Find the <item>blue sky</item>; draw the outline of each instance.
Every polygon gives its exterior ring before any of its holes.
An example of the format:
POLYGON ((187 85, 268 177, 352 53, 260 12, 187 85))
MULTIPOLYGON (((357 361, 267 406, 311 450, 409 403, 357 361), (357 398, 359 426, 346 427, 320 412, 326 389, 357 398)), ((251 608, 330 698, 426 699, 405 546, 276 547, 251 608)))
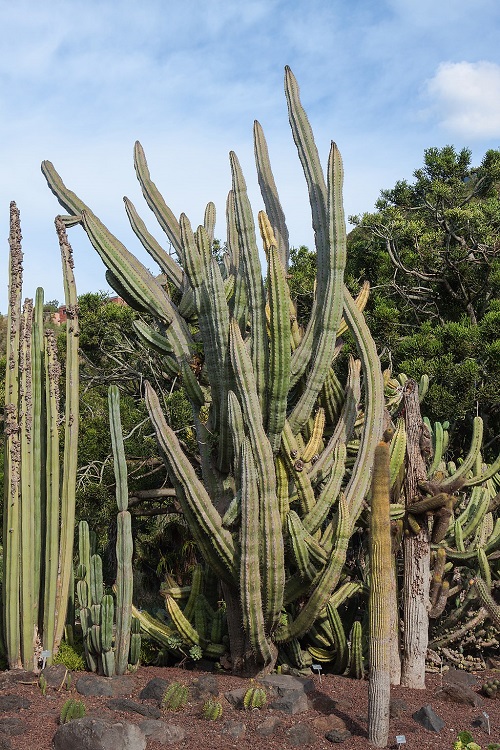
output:
MULTIPOLYGON (((33 296, 37 285, 44 286, 46 299, 63 298, 58 247, 52 221, 60 209, 39 171, 42 159, 51 159, 65 181, 133 252, 155 271, 130 230, 121 200, 125 194, 133 201, 152 232, 162 241, 162 233, 143 201, 133 168, 132 151, 136 138, 144 146, 152 176, 175 214, 185 211, 195 226, 202 221, 205 204, 212 199, 218 208, 217 237, 225 239, 224 206, 230 183, 228 152, 235 149, 244 169, 255 213, 262 207, 255 174, 252 137, 253 120, 258 118, 266 134, 277 185, 287 218, 292 245, 313 244, 307 193, 289 129, 283 86, 283 67, 289 64, 297 77, 322 158, 326 162, 330 140, 336 140, 344 158, 346 215, 371 210, 379 193, 420 166, 424 148, 449 144, 470 147, 477 163, 488 148, 500 148, 500 3, 496 0, 290 0, 182 0, 83 0, 21 0, 0 5, 1 50, 0 57, 0 232, 5 282, 0 287, 0 311, 6 312, 9 200, 15 200, 21 211, 25 258, 24 296, 33 296)), ((107 288, 102 265, 80 228, 70 230, 79 293, 107 288)))

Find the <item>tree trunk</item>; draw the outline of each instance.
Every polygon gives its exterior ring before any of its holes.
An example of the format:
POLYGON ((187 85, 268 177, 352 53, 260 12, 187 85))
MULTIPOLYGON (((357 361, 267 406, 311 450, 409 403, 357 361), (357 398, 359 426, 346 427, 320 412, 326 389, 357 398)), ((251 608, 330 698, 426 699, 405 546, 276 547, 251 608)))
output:
MULTIPOLYGON (((430 572, 430 542, 428 526, 424 520, 420 533, 416 534, 410 530, 403 543, 404 563, 403 606, 403 652, 401 684, 407 688, 425 689, 425 661, 427 649, 429 620, 428 615, 430 572)), ((404 489, 407 509, 418 499, 418 481, 426 479, 426 468, 421 449, 421 442, 424 426, 421 418, 417 383, 409 379, 404 388, 405 422, 407 438, 407 460, 404 489)))

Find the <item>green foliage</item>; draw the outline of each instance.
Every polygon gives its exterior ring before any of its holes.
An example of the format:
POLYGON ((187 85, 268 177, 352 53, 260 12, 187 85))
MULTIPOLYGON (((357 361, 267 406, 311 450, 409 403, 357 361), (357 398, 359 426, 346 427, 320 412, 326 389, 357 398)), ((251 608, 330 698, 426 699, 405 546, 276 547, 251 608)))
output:
MULTIPOLYGON (((464 731, 459 733, 456 740, 453 745, 453 750, 481 750, 481 746, 475 742, 471 733, 467 731, 464 731)), ((496 743, 490 743, 486 746, 485 750, 500 750, 500 744, 496 743)))
POLYGON ((69 671, 85 671, 85 664, 83 656, 83 644, 75 642, 74 645, 69 645, 64 639, 60 645, 57 653, 53 660, 53 664, 63 664, 69 671))

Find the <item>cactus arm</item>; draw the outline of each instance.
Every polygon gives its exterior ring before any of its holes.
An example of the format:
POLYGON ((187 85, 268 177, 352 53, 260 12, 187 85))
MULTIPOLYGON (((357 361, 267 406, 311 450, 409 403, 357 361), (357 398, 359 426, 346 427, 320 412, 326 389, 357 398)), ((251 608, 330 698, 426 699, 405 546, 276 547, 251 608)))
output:
POLYGON ((83 211, 82 216, 82 223, 93 246, 105 264, 112 272, 134 300, 151 314, 158 317, 169 326, 169 335, 175 335, 183 352, 188 355, 190 349, 188 342, 190 337, 185 323, 181 319, 166 293, 151 273, 126 249, 124 245, 108 231, 104 225, 89 212, 83 211))
POLYGON ((397 422, 396 428, 390 444, 390 485, 391 489, 394 487, 395 483, 399 476, 403 466, 406 452, 406 435, 404 419, 400 418, 397 422))
MULTIPOLYGON (((363 312, 365 308, 369 298, 370 288, 370 281, 365 281, 362 286, 359 292, 354 301, 359 311, 363 312)), ((343 316, 337 331, 337 338, 339 338, 345 334, 348 330, 348 326, 343 316)))
POLYGON ((226 208, 227 242, 232 267, 235 279, 234 284, 234 293, 231 302, 231 309, 232 315, 238 323, 240 330, 244 333, 246 329, 248 314, 247 294, 244 276, 243 263, 240 262, 240 256, 239 241, 236 224, 234 198, 234 194, 232 190, 228 193, 226 208))
POLYGON ((145 224, 137 212, 133 204, 128 198, 124 197, 124 202, 126 211, 131 227, 143 246, 165 274, 176 289, 181 290, 183 286, 183 273, 182 269, 170 255, 165 251, 154 237, 148 231, 145 224))
POLYGON ((290 477, 292 477, 296 487, 302 511, 305 514, 309 513, 316 505, 316 501, 313 488, 308 473, 304 469, 303 463, 299 457, 299 447, 296 436, 293 433, 288 422, 286 420, 282 434, 281 455, 287 468, 290 477))
POLYGON ((500 629, 500 606, 496 604, 488 590, 488 586, 482 578, 477 576, 470 581, 476 592, 482 606, 487 612, 494 624, 496 628, 500 629))
POLYGON ((240 593, 244 627, 253 648, 265 667, 273 661, 269 643, 265 634, 259 562, 259 496, 256 466, 251 449, 249 439, 245 438, 243 443, 241 460, 242 468, 241 538, 240 593))
POLYGON ((222 579, 230 583, 234 582, 235 549, 231 534, 222 528, 222 521, 202 483, 182 450, 175 434, 168 425, 162 412, 158 397, 149 383, 145 383, 146 403, 161 451, 163 455, 183 511, 195 538, 208 562, 222 579))
POLYGON ((309 463, 315 456, 317 457, 320 452, 323 442, 323 436, 325 424, 325 411, 323 407, 320 407, 317 411, 314 420, 313 428, 311 432, 311 435, 305 447, 301 457, 305 463, 309 463))
POLYGON ((34 527, 33 522, 34 500, 34 471, 32 445, 33 433, 32 353, 33 303, 32 299, 26 299, 23 308, 21 322, 20 371, 20 403, 21 491, 20 516, 21 526, 21 574, 20 581, 21 659, 26 670, 34 669, 34 644, 35 630, 34 607, 34 527))
POLYGON ((289 299, 284 267, 280 259, 276 248, 271 245, 268 255, 269 266, 268 279, 268 287, 270 314, 269 404, 268 435, 273 451, 275 455, 279 450, 286 414, 290 374, 290 358, 291 354, 289 308, 289 299))
POLYGON ((362 504, 370 484, 370 471, 372 467, 376 443, 374 441, 382 435, 384 403, 384 383, 375 344, 362 315, 356 306, 348 290, 344 287, 344 307, 346 319, 350 330, 354 337, 361 361, 365 384, 365 416, 360 446, 348 485, 345 492, 347 502, 350 508, 351 518, 353 522, 357 519, 362 509, 362 504))
POLYGON ((481 484, 485 483, 487 481, 500 471, 500 454, 493 463, 489 465, 485 472, 472 477, 473 478, 466 479, 464 486, 469 487, 474 487, 481 484))
POLYGON ((45 508, 45 461, 46 457, 45 444, 46 436, 44 432, 44 403, 45 399, 44 386, 44 373, 43 356, 44 348, 43 315, 44 293, 42 288, 37 288, 36 293, 33 321, 32 344, 32 380, 33 402, 33 429, 32 438, 33 472, 35 479, 33 490, 33 504, 34 572, 34 622, 38 623, 39 619, 42 566, 42 508, 45 508))
POLYGON ((55 634, 54 639, 54 648, 57 649, 64 632, 66 611, 73 559, 73 549, 75 517, 77 457, 79 414, 79 357, 78 353, 79 333, 77 292, 74 278, 72 250, 67 238, 65 228, 61 218, 57 216, 55 222, 61 253, 66 306, 67 314, 66 335, 65 428, 64 433, 63 470, 61 486, 61 508, 59 566, 59 578, 57 592, 55 634))
POLYGON ((327 246, 320 255, 318 250, 318 285, 317 294, 321 300, 321 314, 317 312, 312 354, 312 362, 304 390, 288 419, 295 435, 302 429, 310 415, 317 397, 322 388, 334 355, 338 327, 342 316, 343 302, 343 279, 346 260, 346 235, 342 193, 343 170, 341 157, 336 145, 332 142, 328 164, 327 207, 328 237, 325 241, 327 246))
POLYGON ((321 611, 326 605, 338 581, 345 562, 351 527, 349 516, 349 509, 342 493, 339 500, 338 520, 335 537, 335 544, 329 561, 313 586, 312 592, 296 618, 292 623, 288 623, 280 628, 276 635, 276 641, 287 641, 294 637, 300 638, 308 631, 321 611))
POLYGON ((4 633, 9 668, 20 668, 19 582, 20 570, 19 560, 20 548, 20 452, 18 415, 19 401, 18 383, 19 375, 19 353, 21 318, 22 268, 21 230, 19 212, 15 203, 11 202, 10 206, 9 263, 9 302, 7 322, 7 347, 6 354, 4 426, 5 439, 4 462, 4 513, 3 524, 4 570, 2 599, 3 603, 4 633))
POLYGON ((133 548, 131 518, 130 512, 122 509, 117 516, 117 538, 116 545, 117 567, 116 590, 116 628, 115 651, 115 671, 117 675, 125 674, 127 670, 131 635, 133 572, 132 564, 133 548))
POLYGON ((245 182, 236 154, 230 152, 230 160, 236 224, 240 245, 240 263, 242 264, 246 286, 251 330, 251 357, 259 400, 263 416, 267 413, 268 352, 268 345, 266 324, 264 287, 255 234, 255 228, 245 182))
POLYGON ((126 674, 130 644, 132 609, 133 574, 132 563, 133 547, 131 521, 131 516, 128 510, 128 489, 127 472, 120 412, 120 398, 117 386, 110 386, 108 393, 109 416, 116 488, 116 501, 118 506, 116 551, 117 565, 116 592, 116 631, 114 669, 117 675, 126 674))
POLYGON ((204 228, 209 240, 211 246, 213 245, 216 219, 216 208, 213 202, 209 202, 206 207, 204 215, 204 228))
MULTIPOLYGON (((288 65, 285 70, 285 91, 288 105, 289 117, 293 137, 303 169, 307 184, 312 214, 312 222, 317 253, 318 283, 322 272, 322 264, 329 261, 327 257, 329 252, 327 230, 326 185, 313 133, 306 114, 301 104, 298 84, 288 65)), ((316 294, 313 303, 310 318, 300 345, 296 349, 292 358, 291 371, 291 387, 295 384, 304 372, 310 359, 316 325, 316 316, 318 305, 318 294, 316 294)), ((323 289, 322 281, 318 285, 318 292, 323 289)))
POLYGON ((260 494, 260 508, 263 566, 263 580, 265 611, 265 620, 268 631, 272 632, 278 623, 282 607, 284 583, 284 553, 280 513, 276 493, 276 478, 272 450, 263 428, 257 389, 253 374, 250 358, 236 321, 232 320, 230 326, 230 353, 236 384, 254 455, 258 477, 258 483, 260 494))
POLYGON ((333 666, 333 673, 343 675, 347 667, 349 658, 347 642, 343 625, 340 616, 336 607, 329 602, 326 608, 328 620, 333 636, 336 648, 336 655, 335 662, 333 666))
POLYGON ((259 184, 266 211, 273 227, 274 233, 277 239, 277 246, 280 259, 284 268, 288 269, 289 249, 289 235, 284 214, 278 195, 274 178, 271 167, 267 145, 261 125, 255 120, 254 125, 254 150, 259 184))
POLYGON ((346 455, 347 451, 345 443, 339 443, 335 449, 332 470, 319 496, 315 505, 303 518, 303 523, 308 532, 313 534, 322 527, 327 518, 332 506, 336 499, 341 487, 342 480, 344 476, 346 455))
POLYGON ((299 575, 303 578, 310 581, 314 579, 319 571, 310 558, 309 549, 305 541, 304 529, 297 514, 293 511, 289 511, 287 518, 287 522, 288 538, 295 563, 298 569, 299 575))
POLYGON ((239 489, 241 466, 241 446, 245 436, 243 414, 236 395, 231 389, 228 393, 228 416, 233 445, 233 472, 235 477, 237 489, 239 489))
POLYGON ((340 443, 346 443, 350 437, 357 419, 361 394, 360 371, 361 365, 360 361, 350 357, 348 375, 345 393, 345 397, 341 413, 333 433, 327 445, 320 455, 318 461, 312 465, 308 472, 311 483, 314 486, 327 477, 331 469, 336 446, 340 443))
POLYGON ((440 490, 446 492, 449 488, 454 486, 459 479, 466 478, 467 473, 472 469, 475 463, 481 447, 483 434, 483 422, 481 417, 475 416, 473 423, 473 431, 470 448, 468 453, 460 467, 450 476, 440 484, 440 490))
MULTIPOLYGON (((45 369, 46 431, 46 466, 45 479, 46 483, 45 500, 45 554, 44 577, 43 634, 43 648, 53 653, 54 647, 56 597, 58 574, 59 520, 59 494, 60 478, 59 455, 59 390, 60 366, 57 357, 57 349, 54 332, 48 328, 45 334, 45 346, 44 359, 45 369)), ((80 605, 85 607, 87 603, 80 605)))
POLYGON ((140 143, 137 141, 134 147, 134 164, 137 177, 141 186, 144 197, 149 207, 152 211, 161 227, 166 234, 178 255, 182 260, 182 248, 180 238, 180 232, 179 223, 170 209, 166 204, 155 184, 151 179, 144 151, 140 143))
POLYGON ((435 422, 433 433, 433 453, 434 451, 433 459, 427 473, 428 478, 431 479, 438 468, 443 459, 444 447, 444 434, 443 427, 441 422, 435 422))

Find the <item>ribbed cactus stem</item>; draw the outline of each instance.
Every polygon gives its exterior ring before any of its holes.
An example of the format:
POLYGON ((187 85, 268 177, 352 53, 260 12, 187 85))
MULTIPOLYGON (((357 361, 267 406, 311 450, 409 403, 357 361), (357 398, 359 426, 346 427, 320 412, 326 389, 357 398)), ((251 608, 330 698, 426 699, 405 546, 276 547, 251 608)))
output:
POLYGON ((368 730, 369 742, 376 747, 387 747, 389 728, 390 679, 390 614, 388 605, 390 590, 390 572, 392 564, 390 522, 390 496, 389 445, 385 442, 380 442, 375 451, 372 484, 372 493, 370 525, 370 584, 369 607, 370 636, 369 643, 369 711, 368 730))
POLYGON ((60 246, 63 274, 67 320, 66 327, 66 370, 65 393, 65 417, 63 467, 61 490, 61 506, 59 568, 59 577, 56 598, 56 615, 54 647, 57 650, 64 632, 69 587, 73 562, 73 550, 75 518, 77 457, 79 417, 79 331, 77 295, 73 269, 74 265, 71 247, 67 238, 65 227, 61 217, 56 217, 55 224, 60 246))
POLYGON ((7 337, 4 420, 5 444, 4 473, 4 516, 3 521, 4 571, 2 596, 3 602, 5 642, 9 667, 13 668, 20 667, 19 583, 20 569, 19 559, 20 547, 20 457, 18 407, 19 348, 20 340, 22 280, 22 260, 20 216, 16 205, 13 201, 10 205, 9 264, 9 301, 7 325, 8 333, 7 337))

